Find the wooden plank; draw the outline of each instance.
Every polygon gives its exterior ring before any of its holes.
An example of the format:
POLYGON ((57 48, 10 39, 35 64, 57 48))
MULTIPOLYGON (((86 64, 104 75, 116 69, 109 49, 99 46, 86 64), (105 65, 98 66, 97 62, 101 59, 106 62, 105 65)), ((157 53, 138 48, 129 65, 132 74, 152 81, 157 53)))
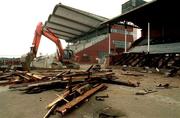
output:
POLYGON ((76 73, 72 73, 64 75, 63 77, 73 77, 82 76, 86 76, 90 73, 86 72, 74 72, 76 73))
POLYGON ((113 80, 101 78, 101 80, 103 83, 114 84, 119 85, 123 85, 131 87, 139 87, 140 83, 139 82, 135 83, 133 83, 129 81, 123 81, 116 79, 117 80, 113 80))
POLYGON ((104 84, 99 84, 101 85, 98 85, 95 87, 86 92, 80 96, 67 103, 66 104, 61 106, 62 107, 57 108, 56 111, 60 112, 63 116, 66 112, 79 103, 92 95, 103 87, 104 87, 104 84))
POLYGON ((10 84, 10 81, 8 80, 3 80, 1 81, 0 82, 0 86, 4 86, 10 84))
MULTIPOLYGON (((69 90, 66 91, 62 94, 57 97, 59 98, 57 98, 47 106, 47 108, 51 108, 54 104, 56 104, 60 101, 64 99, 66 96, 70 94, 69 90)), ((72 88, 73 91, 79 87, 80 86, 76 86, 72 88)))
MULTIPOLYGON (((104 78, 109 77, 115 75, 115 73, 111 72, 97 72, 99 73, 95 72, 96 73, 93 72, 90 76, 91 79, 103 78, 106 77, 104 78)), ((88 74, 84 75, 74 76, 73 75, 72 80, 83 80, 88 78, 88 74)), ((63 77, 63 80, 69 80, 69 77, 63 77)))
POLYGON ((0 80, 6 79, 6 78, 11 76, 15 73, 10 72, 12 73, 6 73, 0 76, 0 80))
POLYGON ((43 118, 48 118, 52 112, 53 112, 56 107, 56 104, 54 104, 48 111, 43 118))
POLYGON ((32 79, 28 77, 20 74, 18 74, 19 76, 26 80, 30 80, 32 79))
POLYGON ((36 80, 41 80, 46 77, 46 76, 34 74, 32 73, 27 73, 25 74, 31 77, 36 80))

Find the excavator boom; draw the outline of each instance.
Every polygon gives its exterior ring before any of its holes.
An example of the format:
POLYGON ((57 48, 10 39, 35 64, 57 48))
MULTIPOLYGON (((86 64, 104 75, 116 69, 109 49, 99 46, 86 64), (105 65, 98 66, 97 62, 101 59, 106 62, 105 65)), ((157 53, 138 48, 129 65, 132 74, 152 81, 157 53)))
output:
MULTIPOLYGON (((35 32, 31 49, 29 53, 27 53, 22 62, 23 69, 26 70, 30 70, 30 65, 34 58, 36 57, 37 53, 40 43, 41 37, 42 35, 46 37, 55 43, 57 47, 57 61, 62 62, 62 63, 65 62, 63 59, 65 58, 63 57, 67 57, 64 52, 65 51, 67 55, 67 51, 69 56, 70 55, 68 59, 68 62, 70 62, 71 57, 72 59, 73 53, 74 52, 67 50, 63 50, 62 45, 58 37, 52 32, 51 31, 49 28, 43 28, 43 25, 41 21, 37 26, 35 32)), ((71 64, 73 64, 72 62, 71 64)), ((67 62, 67 59, 66 61, 67 62)))
POLYGON ((44 28, 43 30, 43 25, 41 21, 40 24, 39 22, 36 28, 34 37, 32 45, 32 48, 31 48, 35 58, 39 47, 39 46, 41 38, 42 35, 46 37, 52 41, 56 44, 58 51, 57 49, 57 53, 58 61, 62 61, 64 53, 61 42, 60 41, 58 37, 54 35, 54 33, 49 30, 51 29, 47 28, 46 29, 44 28))

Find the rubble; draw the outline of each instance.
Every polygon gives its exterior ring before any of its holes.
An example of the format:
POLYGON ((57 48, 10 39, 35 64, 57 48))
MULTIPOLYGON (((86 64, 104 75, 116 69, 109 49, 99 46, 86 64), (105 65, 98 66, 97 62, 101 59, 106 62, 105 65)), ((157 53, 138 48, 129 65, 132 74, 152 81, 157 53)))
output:
MULTIPOLYGON (((11 89, 24 91, 22 92, 30 94, 38 93, 49 90, 54 89, 61 89, 61 92, 64 91, 63 93, 59 94, 55 100, 48 104, 46 108, 48 109, 47 113, 44 116, 44 118, 48 118, 49 116, 55 112, 58 113, 63 116, 67 114, 74 109, 78 105, 85 102, 88 98, 98 91, 103 90, 107 88, 106 83, 109 84, 122 85, 132 87, 139 87, 141 83, 138 80, 135 84, 135 82, 121 80, 121 78, 117 78, 115 73, 110 69, 103 69, 98 65, 91 65, 90 67, 85 70, 73 70, 69 69, 63 70, 38 70, 29 72, 25 71, 20 71, 16 70, 2 73, 0 75, 0 85, 9 85, 10 90, 11 89)), ((154 90, 152 89, 144 89, 139 91, 134 94, 138 95, 146 95, 152 93, 159 92, 155 89, 164 88, 170 88, 175 87, 167 83, 163 84, 158 84, 154 90)), ((125 76, 144 77, 144 73, 137 72, 133 71, 129 71, 125 70, 127 71, 123 71, 119 74, 125 76)), ((95 100, 100 101, 105 101, 105 99, 109 98, 109 94, 104 94, 106 95, 101 95, 95 96, 95 100)))
MULTIPOLYGON (((138 85, 137 83, 133 83, 129 81, 122 81, 116 78, 114 71, 113 73, 111 69, 103 69, 98 65, 91 65, 88 69, 84 71, 82 70, 63 70, 59 71, 55 70, 38 70, 33 72, 21 71, 15 70, 11 72, 7 72, 0 75, 0 85, 9 85, 9 89, 19 90, 24 91, 24 93, 32 94, 35 93, 39 93, 44 91, 47 90, 60 88, 60 89, 64 90, 63 94, 58 95, 58 96, 54 101, 50 103, 47 107, 49 109, 47 113, 45 114, 44 118, 48 118, 51 113, 55 111, 58 112, 63 115, 67 113, 70 109, 75 107, 77 104, 82 103, 86 99, 92 95, 97 91, 106 89, 108 87, 103 83, 115 84, 120 85, 124 85, 133 87, 137 87, 138 85)), ((108 98, 109 96, 107 95, 105 96, 96 96, 96 100, 104 100, 104 98, 108 98)))
MULTIPOLYGON (((80 95, 72 100, 70 101, 66 100, 68 101, 65 100, 67 103, 63 105, 56 109, 56 111, 62 114, 63 116, 65 114, 71 109, 79 103, 83 101, 87 98, 91 96, 93 94, 99 90, 104 87, 104 84, 97 84, 91 87, 86 91, 84 91, 81 93, 78 92, 80 95)), ((78 94, 76 92, 72 94, 72 96, 78 94)), ((68 96, 67 97, 71 96, 71 94, 68 96)))
POLYGON ((164 84, 160 84, 156 86, 156 88, 160 89, 164 89, 162 88, 166 89, 177 88, 179 88, 179 86, 175 86, 168 84, 170 83, 166 83, 164 84))
POLYGON ((98 101, 104 101, 104 98, 108 98, 109 97, 108 93, 107 95, 95 96, 95 99, 98 101))
POLYGON ((145 95, 150 93, 159 92, 156 90, 146 89, 142 89, 144 90, 141 90, 137 92, 136 91, 136 95, 145 95))
MULTIPOLYGON (((56 94, 57 98, 53 100, 45 107, 48 109, 46 114, 44 114, 44 118, 49 118, 52 114, 56 113, 62 116, 66 115, 75 109, 80 107, 81 104, 89 101, 88 99, 94 94, 99 91, 103 91, 103 90, 107 89, 109 83, 110 84, 125 86, 132 87, 133 91, 136 89, 133 87, 139 87, 144 81, 138 80, 137 82, 129 80, 121 79, 121 77, 132 77, 136 79, 142 79, 145 75, 150 73, 142 73, 135 71, 120 71, 120 78, 116 78, 116 74, 113 69, 101 69, 103 68, 97 69, 96 67, 100 68, 95 65, 91 65, 85 70, 73 70, 69 69, 63 70, 35 70, 30 72, 24 71, 17 71, 17 70, 1 73, 0 78, 0 85, 8 85, 10 89, 15 90, 19 90, 24 93, 29 94, 39 93, 44 91, 51 90, 59 90, 60 94, 56 94)), ((169 88, 176 88, 170 83, 164 83, 157 84, 156 81, 157 86, 152 86, 155 88, 147 89, 143 89, 139 91, 136 91, 135 95, 146 95, 152 93, 158 92, 162 88, 168 89, 169 88)), ((105 93, 94 96, 95 101, 104 103, 110 100, 114 96, 110 97, 111 93, 105 93)), ((100 114, 101 117, 109 115, 107 114, 100 114)))

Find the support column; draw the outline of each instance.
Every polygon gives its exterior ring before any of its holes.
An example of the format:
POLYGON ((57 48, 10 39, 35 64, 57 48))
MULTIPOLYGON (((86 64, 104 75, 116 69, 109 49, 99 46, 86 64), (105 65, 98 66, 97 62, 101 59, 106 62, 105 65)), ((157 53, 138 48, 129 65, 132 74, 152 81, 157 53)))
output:
POLYGON ((108 35, 109 39, 109 56, 111 53, 111 35, 110 31, 108 35))
POLYGON ((111 26, 112 25, 108 24, 108 40, 109 38, 108 43, 108 47, 109 51, 108 49, 109 56, 111 53, 111 26))
POLYGON ((150 48, 150 23, 148 21, 148 45, 147 50, 149 54, 150 48))
POLYGON ((125 31, 124 29, 125 33, 124 31, 125 35, 125 42, 124 53, 128 52, 127 51, 127 23, 128 22, 124 21, 124 25, 125 31))
POLYGON ((127 50, 127 33, 126 35, 127 32, 125 27, 125 51, 124 51, 126 54, 127 50))

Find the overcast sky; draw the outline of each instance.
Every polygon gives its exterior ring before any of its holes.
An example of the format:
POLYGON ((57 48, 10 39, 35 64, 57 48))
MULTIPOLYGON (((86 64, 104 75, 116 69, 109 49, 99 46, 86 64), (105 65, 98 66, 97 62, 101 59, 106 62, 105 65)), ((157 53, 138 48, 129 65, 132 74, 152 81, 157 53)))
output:
MULTIPOLYGON (((49 14, 51 14, 56 4, 60 3, 79 9, 99 15, 109 18, 112 18, 116 16, 121 14, 121 4, 127 1, 128 0, 1 0, 0 3, 0 17, 1 15, 0 22, 0 57, 4 56, 7 57, 18 57, 28 52, 29 52, 33 39, 36 26, 38 22, 42 22, 44 23, 48 18, 49 14)), ((56 48, 55 44, 44 37, 42 37, 39 49, 38 54, 41 52, 43 54, 50 54, 54 52, 55 52, 56 48)), ((64 47, 66 46, 66 45, 63 40, 62 42, 64 47)), ((150 0, 145 0, 148 1, 152 1, 150 0)))

